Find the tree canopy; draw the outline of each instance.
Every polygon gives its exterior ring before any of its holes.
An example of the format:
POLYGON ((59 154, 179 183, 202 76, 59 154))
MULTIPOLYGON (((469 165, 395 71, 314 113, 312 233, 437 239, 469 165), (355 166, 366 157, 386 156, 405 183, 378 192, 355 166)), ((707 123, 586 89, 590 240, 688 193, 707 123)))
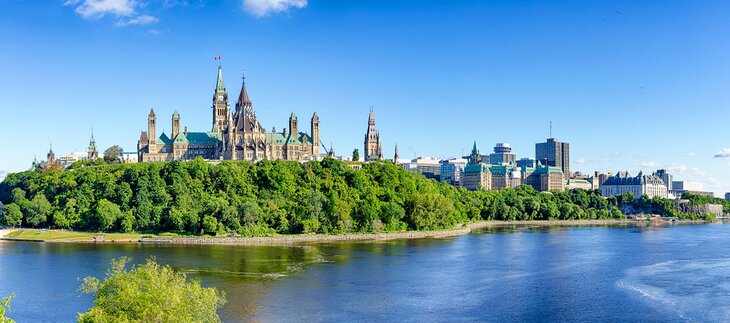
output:
POLYGON ((14 297, 12 294, 11 296, 0 299, 0 323, 16 323, 13 319, 6 317, 6 312, 8 312, 11 310, 10 305, 10 303, 14 297))
POLYGON ((195 280, 187 281, 185 274, 176 272, 169 266, 161 266, 152 258, 142 265, 133 266, 128 270, 126 266, 130 258, 123 257, 112 261, 111 268, 107 271, 105 279, 101 281, 94 277, 85 277, 80 291, 94 295, 94 306, 85 313, 78 315, 78 322, 221 322, 216 311, 225 304, 225 294, 216 289, 202 287, 199 281, 195 280))
MULTIPOLYGON (((599 191, 580 190, 539 192, 527 185, 495 191, 468 191, 409 172, 389 162, 363 163, 361 169, 353 169, 343 162, 332 159, 302 163, 291 161, 262 161, 256 164, 245 161, 223 161, 214 165, 199 158, 188 162, 179 161, 129 164, 80 164, 68 170, 28 171, 8 175, 0 185, 0 202, 4 203, 3 210, 10 214, 2 220, 10 225, 64 228, 78 230, 116 232, 120 231, 202 233, 212 234, 234 232, 248 236, 259 236, 275 234, 318 233, 333 234, 337 233, 443 229, 478 220, 541 220, 622 218, 619 205, 634 202, 633 196, 604 198, 599 191)), ((651 210, 668 213, 672 205, 667 199, 652 201, 651 210)))

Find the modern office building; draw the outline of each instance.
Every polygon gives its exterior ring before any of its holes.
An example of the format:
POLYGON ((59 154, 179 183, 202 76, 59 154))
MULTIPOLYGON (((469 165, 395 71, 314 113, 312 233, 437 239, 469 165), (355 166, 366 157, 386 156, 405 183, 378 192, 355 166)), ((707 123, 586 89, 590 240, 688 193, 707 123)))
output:
POLYGON ((439 180, 441 167, 440 160, 433 157, 421 156, 404 165, 406 170, 416 173, 422 174, 428 178, 439 180))
POLYGON ((529 168, 533 168, 536 166, 536 162, 535 159, 531 158, 522 158, 516 161, 516 165, 518 168, 522 168, 526 167, 529 168))
POLYGON ((725 194, 725 200, 729 202, 730 202, 730 192, 729 192, 725 194))
POLYGON ((655 174, 661 178, 664 182, 667 187, 668 190, 672 190, 673 180, 673 176, 666 171, 668 170, 662 169, 658 169, 655 174))
POLYGON ((559 168, 539 165, 532 168, 525 167, 519 168, 514 165, 510 164, 493 165, 488 163, 482 162, 482 156, 479 152, 475 142, 463 175, 462 186, 470 190, 497 190, 509 187, 515 188, 522 184, 532 185, 535 189, 542 191, 555 190, 564 190, 564 181, 562 172, 559 168))
POLYGON ((494 149, 494 153, 489 155, 489 162, 494 165, 498 165, 507 164, 516 165, 516 154, 512 153, 512 149, 509 143, 497 143, 494 149))
POLYGON ((445 182, 454 186, 461 186, 461 181, 464 169, 467 164, 467 160, 463 158, 451 158, 453 159, 443 160, 440 163, 440 181, 445 182))
POLYGON ((555 138, 548 138, 545 143, 537 143, 535 147, 535 158, 537 162, 547 166, 556 167, 560 168, 564 175, 565 179, 568 179, 571 173, 570 170, 570 152, 569 143, 564 142, 560 142, 555 138))
POLYGON ((662 178, 655 174, 645 175, 641 172, 635 177, 629 175, 629 173, 625 171, 619 171, 616 176, 613 176, 606 180, 601 186, 602 194, 607 197, 611 196, 620 195, 629 192, 633 194, 636 199, 644 195, 648 196, 650 198, 657 196, 664 198, 668 197, 669 192, 662 178))
POLYGON ((673 181, 671 185, 670 194, 674 195, 677 198, 681 198, 684 193, 689 193, 697 195, 710 196, 714 196, 713 192, 704 191, 703 184, 698 182, 682 181, 673 181))

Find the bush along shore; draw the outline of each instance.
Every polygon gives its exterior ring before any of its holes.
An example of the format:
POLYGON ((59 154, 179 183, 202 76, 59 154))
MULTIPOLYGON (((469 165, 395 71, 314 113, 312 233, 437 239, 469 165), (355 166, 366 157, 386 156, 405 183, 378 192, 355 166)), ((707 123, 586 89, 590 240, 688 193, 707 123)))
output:
POLYGON ((152 233, 171 232, 177 235, 223 235, 231 233, 246 237, 263 237, 275 235, 309 234, 338 235, 342 234, 442 230, 480 221, 499 221, 616 220, 626 218, 621 209, 628 205, 642 212, 695 220, 713 220, 711 215, 678 213, 677 202, 665 199, 634 198, 630 194, 605 199, 599 191, 574 190, 562 192, 538 192, 529 186, 492 191, 468 191, 409 172, 389 162, 366 163, 357 171, 346 163, 331 159, 303 163, 287 161, 263 161, 256 164, 244 161, 223 161, 215 165, 198 158, 188 162, 181 161, 112 165, 93 165, 86 163, 76 163, 66 170, 27 171, 8 175, 0 185, 0 200, 3 204, 0 225, 33 228, 52 228, 96 232, 133 232, 152 233))

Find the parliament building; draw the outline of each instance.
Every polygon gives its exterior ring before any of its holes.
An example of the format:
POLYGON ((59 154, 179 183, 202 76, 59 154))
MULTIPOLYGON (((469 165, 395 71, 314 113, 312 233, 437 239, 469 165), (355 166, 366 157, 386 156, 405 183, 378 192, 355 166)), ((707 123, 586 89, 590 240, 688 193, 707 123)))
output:
POLYGON ((199 156, 205 159, 230 160, 247 160, 255 162, 266 159, 271 160, 294 160, 301 161, 320 158, 320 145, 319 118, 316 111, 311 118, 309 125, 309 133, 300 132, 297 116, 292 112, 289 118, 289 127, 278 133, 274 127, 269 133, 259 122, 248 94, 244 80, 233 112, 229 111, 229 103, 228 93, 224 84, 221 65, 219 66, 212 106, 212 130, 205 132, 189 132, 186 126, 181 132, 180 115, 176 110, 171 117, 172 130, 169 135, 163 133, 157 136, 157 116, 152 108, 148 116, 148 130, 141 132, 137 145, 139 162, 182 160, 190 160, 199 156))

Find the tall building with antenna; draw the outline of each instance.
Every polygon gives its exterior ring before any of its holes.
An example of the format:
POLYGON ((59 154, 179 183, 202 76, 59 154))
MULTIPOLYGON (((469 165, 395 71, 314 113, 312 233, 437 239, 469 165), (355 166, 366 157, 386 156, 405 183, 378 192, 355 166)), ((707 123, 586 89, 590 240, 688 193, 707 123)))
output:
POLYGON ((570 147, 568 142, 560 142, 552 136, 552 122, 550 122, 550 136, 545 143, 537 143, 535 147, 535 158, 537 163, 546 166, 559 167, 563 172, 564 178, 566 179, 570 178, 570 147))

